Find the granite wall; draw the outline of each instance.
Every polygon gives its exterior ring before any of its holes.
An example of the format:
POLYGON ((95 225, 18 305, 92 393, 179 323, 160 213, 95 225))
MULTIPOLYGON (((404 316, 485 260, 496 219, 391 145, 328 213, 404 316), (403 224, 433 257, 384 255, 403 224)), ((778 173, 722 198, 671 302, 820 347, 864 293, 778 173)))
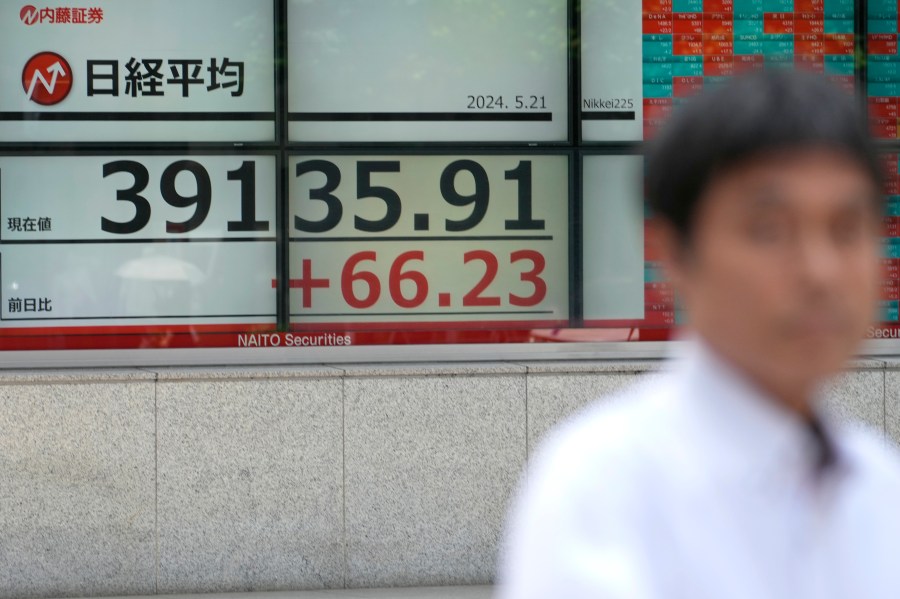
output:
MULTIPOLYGON (((406 585, 483 584, 492 581, 505 510, 532 448, 553 424, 603 394, 619 389, 656 367, 657 362, 567 362, 332 366, 276 368, 75 370, 71 371, 0 371, 0 598, 331 588, 406 585)), ((900 361, 859 361, 831 390, 830 400, 841 417, 861 420, 900 442, 900 361)))

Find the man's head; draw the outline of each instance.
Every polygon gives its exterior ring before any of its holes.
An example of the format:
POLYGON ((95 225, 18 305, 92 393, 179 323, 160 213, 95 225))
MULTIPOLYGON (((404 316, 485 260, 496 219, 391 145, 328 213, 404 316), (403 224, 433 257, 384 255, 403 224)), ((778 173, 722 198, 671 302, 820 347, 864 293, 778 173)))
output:
POLYGON ((856 348, 873 315, 880 281, 881 194, 879 166, 858 107, 851 95, 810 74, 770 72, 743 77, 694 100, 677 113, 650 147, 647 158, 646 198, 659 223, 658 232, 670 275, 687 310, 692 327, 717 350, 769 391, 791 403, 803 403, 820 380, 839 369, 856 348))

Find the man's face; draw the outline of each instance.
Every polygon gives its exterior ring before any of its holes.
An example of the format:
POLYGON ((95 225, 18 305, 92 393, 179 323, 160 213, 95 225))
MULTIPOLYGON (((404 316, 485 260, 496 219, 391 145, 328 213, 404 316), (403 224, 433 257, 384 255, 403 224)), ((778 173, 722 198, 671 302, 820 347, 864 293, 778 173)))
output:
POLYGON ((855 350, 873 316, 880 282, 880 218, 874 198, 878 191, 864 169, 855 161, 841 153, 824 149, 805 149, 772 154, 740 164, 714 178, 698 206, 691 241, 680 252, 670 243, 672 275, 689 315, 690 323, 711 345, 773 393, 809 393, 822 378, 839 370, 855 350))

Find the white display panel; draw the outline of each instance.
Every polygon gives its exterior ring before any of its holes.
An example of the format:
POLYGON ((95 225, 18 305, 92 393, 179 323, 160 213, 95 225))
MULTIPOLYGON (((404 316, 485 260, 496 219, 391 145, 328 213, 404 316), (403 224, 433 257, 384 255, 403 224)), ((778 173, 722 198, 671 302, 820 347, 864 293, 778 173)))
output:
POLYGON ((289 161, 291 326, 297 329, 362 329, 379 326, 396 330, 430 326, 489 327, 502 325, 565 326, 569 318, 568 157, 558 155, 378 156, 296 156, 289 161))
POLYGON ((41 156, 37 157, 0 157, 0 312, 2 327, 70 324, 74 326, 181 323, 275 323, 275 159, 271 156, 41 156))
POLYGON ((448 141, 566 141, 568 137, 568 109, 567 0, 497 0, 490 2, 469 2, 454 0, 290 0, 288 8, 289 42, 289 140, 303 142, 360 141, 448 141))
POLYGON ((272 0, 52 0, 34 5, 4 1, 0 14, 0 142, 94 142, 103 141, 172 142, 202 141, 233 142, 272 141, 275 133, 274 64, 274 4, 272 0))
POLYGON ((645 317, 644 212, 641 194, 643 166, 643 158, 639 156, 584 156, 583 161, 583 291, 584 295, 583 312, 585 321, 620 320, 637 320, 645 317))
POLYGON ((603 0, 581 0, 581 86, 582 136, 585 141, 632 141, 643 139, 642 40, 642 18, 641 3, 637 0, 626 2, 603 0))

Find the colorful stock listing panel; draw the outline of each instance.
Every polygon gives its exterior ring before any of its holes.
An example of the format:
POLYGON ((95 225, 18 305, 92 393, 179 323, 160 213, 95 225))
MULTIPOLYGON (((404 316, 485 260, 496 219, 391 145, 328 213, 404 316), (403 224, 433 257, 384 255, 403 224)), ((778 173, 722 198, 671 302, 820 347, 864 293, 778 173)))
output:
POLYGON ((898 139, 898 118, 900 118, 900 57, 898 51, 898 0, 869 0, 867 12, 867 29, 868 33, 867 48, 868 57, 867 66, 867 89, 872 131, 873 136, 882 139, 898 139))
MULTIPOLYGON (((770 67, 799 67, 822 73, 852 89, 854 80, 854 0, 643 0, 643 112, 644 138, 650 137, 680 99, 687 97, 736 73, 770 67)), ((893 0, 893 48, 896 55, 897 1, 893 0)))
POLYGON ((893 338, 900 336, 900 155, 892 153, 882 156, 885 175, 887 200, 885 217, 884 262, 881 302, 881 313, 882 325, 869 331, 869 337, 878 338, 888 337, 893 338))

